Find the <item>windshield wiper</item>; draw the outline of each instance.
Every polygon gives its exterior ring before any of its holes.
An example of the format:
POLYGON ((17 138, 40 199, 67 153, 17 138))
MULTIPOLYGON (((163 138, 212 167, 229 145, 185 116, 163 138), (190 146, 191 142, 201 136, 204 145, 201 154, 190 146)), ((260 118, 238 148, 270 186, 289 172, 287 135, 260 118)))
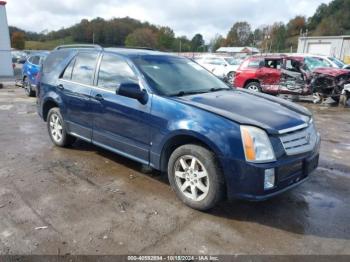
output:
POLYGON ((206 93, 209 91, 180 91, 176 94, 170 95, 171 96, 181 97, 182 96, 190 95, 199 94, 206 93))
POLYGON ((222 88, 212 88, 211 87, 210 92, 216 92, 226 90, 230 90, 230 88, 224 88, 220 87, 222 88))

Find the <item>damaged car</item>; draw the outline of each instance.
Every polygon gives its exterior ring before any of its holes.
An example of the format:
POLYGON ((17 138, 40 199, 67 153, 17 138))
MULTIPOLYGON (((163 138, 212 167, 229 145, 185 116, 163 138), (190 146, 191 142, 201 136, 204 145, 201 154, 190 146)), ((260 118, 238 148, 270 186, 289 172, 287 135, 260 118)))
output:
POLYGON ((262 92, 274 95, 282 94, 301 95, 307 95, 318 94, 319 101, 326 98, 331 98, 336 101, 343 101, 344 98, 340 99, 340 95, 344 94, 343 90, 345 85, 350 83, 350 71, 345 69, 330 68, 328 63, 318 57, 297 55, 276 55, 272 56, 254 56, 245 60, 239 68, 236 73, 234 82, 234 86, 240 88, 245 88, 253 91, 262 92))

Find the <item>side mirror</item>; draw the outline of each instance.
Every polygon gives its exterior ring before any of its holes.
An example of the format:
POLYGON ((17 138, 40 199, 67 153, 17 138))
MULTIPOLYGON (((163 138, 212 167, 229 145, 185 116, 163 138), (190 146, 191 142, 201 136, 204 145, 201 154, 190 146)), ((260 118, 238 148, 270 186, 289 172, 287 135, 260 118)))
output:
POLYGON ((148 95, 146 91, 142 90, 141 90, 140 86, 136 83, 121 83, 119 87, 116 92, 118 95, 127 97, 132 98, 137 100, 142 104, 146 104, 148 100, 148 95))

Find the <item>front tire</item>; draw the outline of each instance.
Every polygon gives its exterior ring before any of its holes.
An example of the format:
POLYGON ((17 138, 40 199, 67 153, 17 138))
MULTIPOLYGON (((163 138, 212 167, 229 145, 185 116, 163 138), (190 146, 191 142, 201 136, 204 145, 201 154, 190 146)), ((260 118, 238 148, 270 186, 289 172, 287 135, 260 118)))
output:
POLYGON ((262 92, 262 90, 259 82, 251 82, 245 86, 245 88, 251 91, 258 92, 262 92))
POLYGON ((52 142, 57 146, 61 147, 65 147, 69 146, 75 142, 76 138, 68 134, 67 133, 66 127, 61 114, 59 108, 51 108, 48 114, 47 121, 47 126, 50 137, 52 142))
POLYGON ((225 186, 223 176, 214 154, 212 152, 201 146, 191 144, 181 146, 174 151, 170 157, 168 164, 168 174, 169 182, 179 198, 187 205, 192 208, 203 211, 213 208, 216 204, 224 198, 225 192, 225 186))

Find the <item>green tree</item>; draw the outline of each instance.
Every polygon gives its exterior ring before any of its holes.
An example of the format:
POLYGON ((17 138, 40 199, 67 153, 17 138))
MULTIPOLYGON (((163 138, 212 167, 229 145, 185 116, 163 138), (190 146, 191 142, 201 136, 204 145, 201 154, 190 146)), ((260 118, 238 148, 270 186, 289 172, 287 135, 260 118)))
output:
POLYGON ((205 49, 205 42, 202 35, 201 34, 197 34, 192 38, 191 43, 191 47, 193 52, 197 52, 202 51, 202 53, 205 49))
POLYGON ((158 48, 162 50, 171 50, 173 43, 175 39, 175 35, 172 29, 168 27, 160 27, 158 32, 157 35, 158 48))
POLYGON ((18 32, 13 32, 12 36, 11 37, 11 43, 12 47, 16 49, 23 50, 25 47, 25 34, 22 32, 16 31, 18 32))
POLYGON ((157 44, 157 35, 151 29, 147 28, 139 28, 141 29, 137 29, 132 33, 128 35, 125 41, 125 45, 129 47, 145 47, 156 48, 157 44))
POLYGON ((228 34, 226 38, 226 45, 231 46, 248 46, 252 44, 253 40, 253 33, 252 33, 250 24, 246 22, 238 22, 233 25, 228 34))
POLYGON ((275 23, 271 28, 271 45, 272 51, 276 52, 280 52, 284 50, 285 50, 285 44, 287 33, 285 25, 281 22, 279 23, 275 23))
POLYGON ((301 30, 305 31, 306 29, 306 18, 303 16, 296 16, 296 17, 290 20, 287 25, 287 31, 289 36, 295 36, 300 34, 301 30))
POLYGON ((190 52, 192 49, 191 45, 191 41, 185 36, 180 36, 182 37, 178 37, 173 41, 172 50, 178 52, 190 52))
POLYGON ((210 42, 209 46, 212 52, 214 52, 220 48, 220 47, 224 46, 225 42, 225 40, 223 36, 218 34, 210 41, 210 42))

